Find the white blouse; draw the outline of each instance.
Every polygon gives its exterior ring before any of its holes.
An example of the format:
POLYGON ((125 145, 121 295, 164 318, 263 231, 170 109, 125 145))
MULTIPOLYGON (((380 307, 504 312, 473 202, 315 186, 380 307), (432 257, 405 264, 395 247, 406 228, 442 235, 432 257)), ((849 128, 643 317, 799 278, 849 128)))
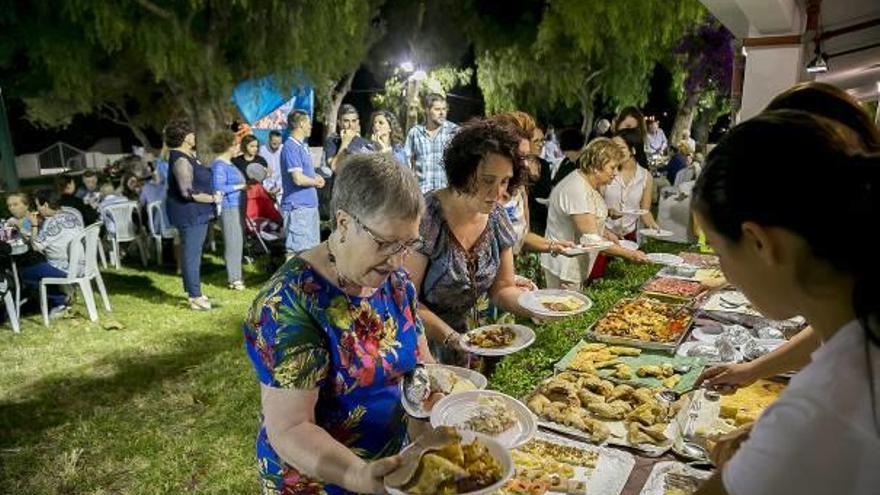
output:
MULTIPOLYGON (((564 240, 579 243, 580 240, 572 216, 579 214, 593 214, 596 218, 596 224, 599 230, 598 234, 602 236, 608 212, 604 199, 600 193, 591 187, 580 172, 576 171, 571 173, 559 182, 553 189, 548 200, 548 218, 545 238, 552 240, 564 240)), ((563 280, 569 282, 582 282, 589 274, 597 253, 573 257, 553 256, 544 252, 541 256, 541 264, 543 268, 563 280)))
MULTIPOLYGON (((637 210, 641 209, 641 201, 650 173, 642 167, 637 165, 634 177, 626 184, 619 175, 605 187, 604 198, 608 208, 616 210, 620 212, 637 210)), ((636 230, 638 217, 630 215, 625 215, 618 219, 607 219, 605 227, 621 237, 636 230)))
POLYGON ((796 375, 774 404, 767 408, 752 429, 749 437, 723 469, 722 478, 726 491, 732 495, 798 494, 803 495, 836 494, 868 495, 880 493, 880 434, 875 416, 879 410, 877 383, 880 378, 880 349, 869 341, 866 354, 866 335, 860 323, 854 320, 843 327, 811 355, 811 363, 796 375), (872 395, 870 387, 873 380, 875 389, 872 395))

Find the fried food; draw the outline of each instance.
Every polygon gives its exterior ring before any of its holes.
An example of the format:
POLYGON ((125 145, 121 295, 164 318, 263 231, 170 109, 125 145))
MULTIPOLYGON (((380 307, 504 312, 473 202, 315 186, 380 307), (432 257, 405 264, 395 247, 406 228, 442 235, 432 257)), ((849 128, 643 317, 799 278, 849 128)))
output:
POLYGON ((675 373, 673 366, 667 362, 660 365, 645 365, 640 367, 637 371, 637 375, 640 377, 654 377, 662 380, 663 379, 673 376, 675 373))
POLYGON ((642 350, 638 348, 622 346, 612 346, 607 349, 609 353, 619 356, 633 356, 631 357, 639 356, 642 352, 642 350))
POLYGON ((632 395, 635 390, 633 387, 625 384, 623 384, 615 387, 609 397, 609 400, 628 399, 632 395))
POLYGON ((631 300, 622 301, 615 306, 601 319, 593 327, 594 332, 603 335, 626 338, 648 342, 667 343, 674 343, 686 328, 690 321, 690 316, 681 310, 678 306, 664 303, 648 298, 640 298, 631 300))
POLYGON ((540 299, 541 305, 548 310, 554 312, 570 312, 579 310, 584 306, 584 302, 572 296, 545 296, 540 299))
POLYGON ((664 443, 668 438, 665 433, 666 425, 662 424, 656 424, 649 427, 637 422, 632 422, 627 425, 628 437, 628 441, 634 445, 647 443, 659 445, 664 443))
POLYGON ((683 378, 677 374, 673 374, 673 375, 663 380, 662 383, 663 387, 669 389, 675 388, 681 380, 683 378))
POLYGON ((628 380, 632 379, 633 374, 632 369, 629 365, 623 364, 619 364, 611 375, 614 379, 615 378, 622 380, 628 380))
POLYGON ((428 453, 419 458, 419 464, 411 480, 403 486, 403 491, 416 495, 451 495, 473 491, 490 486, 501 479, 501 465, 489 452, 485 445, 478 440, 466 445, 461 444, 461 438, 458 437, 438 451, 428 453))
MULTIPOLYGON (((615 385, 597 375, 567 371, 547 380, 541 384, 536 392, 527 402, 528 407, 541 418, 577 429, 587 434, 593 442, 602 442, 608 438, 610 431, 605 422, 624 421, 628 428, 630 423, 637 423, 646 428, 651 428, 650 433, 633 426, 632 436, 641 440, 645 435, 654 438, 654 442, 664 442, 656 432, 664 431, 672 416, 669 408, 662 404, 654 397, 655 392, 649 388, 625 384, 615 385)), ((639 443, 652 443, 643 440, 639 443)))
POLYGON ((495 325, 484 329, 475 331, 468 333, 466 337, 469 344, 480 348, 495 349, 509 346, 516 339, 516 332, 511 326, 505 325, 495 325))

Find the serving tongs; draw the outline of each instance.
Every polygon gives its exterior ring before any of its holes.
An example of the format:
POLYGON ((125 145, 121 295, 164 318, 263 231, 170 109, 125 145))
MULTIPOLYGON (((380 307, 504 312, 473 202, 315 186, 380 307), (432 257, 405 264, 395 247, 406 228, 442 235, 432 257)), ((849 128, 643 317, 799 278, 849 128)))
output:
POLYGON ((400 454, 401 462, 399 467, 384 478, 385 483, 390 487, 397 488, 403 487, 411 481, 418 469, 422 457, 428 453, 440 450, 451 443, 462 440, 459 434, 453 427, 437 427, 421 435, 406 449, 400 454))

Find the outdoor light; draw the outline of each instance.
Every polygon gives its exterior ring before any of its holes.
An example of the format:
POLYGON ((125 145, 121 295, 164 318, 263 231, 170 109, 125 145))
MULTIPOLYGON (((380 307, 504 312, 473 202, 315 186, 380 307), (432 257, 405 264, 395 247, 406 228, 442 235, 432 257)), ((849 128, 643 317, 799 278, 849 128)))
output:
POLYGON ((411 76, 413 80, 420 81, 427 79, 427 75, 425 71, 423 70, 417 70, 411 76))
POLYGON ((404 71, 410 73, 414 71, 414 65, 412 61, 406 60, 408 61, 405 61, 400 64, 400 68, 404 71))

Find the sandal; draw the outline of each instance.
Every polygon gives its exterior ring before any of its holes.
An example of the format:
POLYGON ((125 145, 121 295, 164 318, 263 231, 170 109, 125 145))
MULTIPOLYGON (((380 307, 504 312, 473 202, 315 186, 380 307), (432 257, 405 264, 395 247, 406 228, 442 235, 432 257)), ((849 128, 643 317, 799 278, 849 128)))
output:
POLYGON ((232 290, 241 291, 245 290, 245 288, 246 288, 242 280, 238 280, 229 284, 228 283, 228 288, 232 290))

